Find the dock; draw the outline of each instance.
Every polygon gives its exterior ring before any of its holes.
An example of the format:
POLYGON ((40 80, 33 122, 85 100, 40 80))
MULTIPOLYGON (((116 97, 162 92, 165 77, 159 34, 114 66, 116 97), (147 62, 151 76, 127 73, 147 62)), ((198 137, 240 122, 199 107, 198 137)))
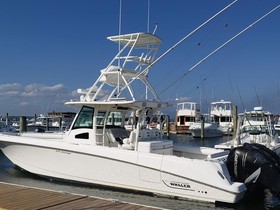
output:
POLYGON ((83 209, 92 210, 96 209, 101 210, 121 209, 122 210, 152 210, 161 209, 154 207, 146 206, 109 199, 104 199, 85 195, 81 195, 68 193, 35 188, 17 185, 0 182, 0 210, 37 210, 41 210, 45 209, 50 210, 71 210, 81 210, 83 209))

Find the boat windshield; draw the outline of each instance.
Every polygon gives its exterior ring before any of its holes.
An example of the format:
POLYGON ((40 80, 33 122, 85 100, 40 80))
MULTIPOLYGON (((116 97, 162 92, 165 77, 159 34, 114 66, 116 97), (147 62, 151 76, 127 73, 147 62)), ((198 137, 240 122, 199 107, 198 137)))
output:
POLYGON ((268 131, 268 130, 267 126, 255 125, 247 125, 249 126, 245 126, 242 128, 242 132, 244 133, 248 132, 250 133, 254 132, 263 133, 267 133, 268 131))
POLYGON ((182 103, 178 103, 177 106, 177 110, 193 110, 200 111, 199 105, 195 103, 183 102, 182 103))
POLYGON ((265 117, 261 115, 250 115, 252 116, 248 116, 246 117, 248 121, 256 121, 260 122, 265 121, 265 117))
POLYGON ((92 128, 93 124, 93 120, 94 108, 88 107, 83 107, 80 112, 73 126, 73 129, 84 128, 92 128))

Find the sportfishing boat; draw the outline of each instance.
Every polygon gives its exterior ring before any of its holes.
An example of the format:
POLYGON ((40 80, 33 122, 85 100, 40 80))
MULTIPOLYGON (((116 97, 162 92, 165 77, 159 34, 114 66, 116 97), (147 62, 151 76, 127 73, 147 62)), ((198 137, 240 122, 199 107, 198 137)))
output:
POLYGON ((256 143, 261 144, 275 151, 280 155, 280 141, 277 133, 274 128, 273 119, 273 113, 266 111, 264 111, 262 107, 254 107, 254 110, 242 113, 239 116, 236 138, 228 142, 223 143, 219 145, 215 145, 215 148, 230 148, 242 145, 245 143, 256 143))
POLYGON ((217 123, 224 134, 231 134, 233 129, 233 109, 232 104, 230 101, 220 100, 221 101, 216 101, 211 103, 210 110, 210 116, 212 120, 212 121, 217 123))
POLYGON ((174 126, 169 130, 173 133, 190 133, 189 128, 193 123, 198 121, 200 118, 201 117, 200 108, 199 104, 194 102, 181 102, 177 104, 176 114, 175 121, 175 126, 174 126))
POLYGON ((142 33, 132 33, 123 35, 111 36, 107 39, 120 45, 121 49, 106 68, 102 69, 100 75, 86 94, 81 96, 79 101, 70 101, 65 104, 80 108, 69 130, 64 133, 20 133, 16 135, 0 134, 0 147, 4 154, 16 165, 25 170, 38 175, 52 178, 132 190, 202 201, 209 202, 218 202, 235 203, 242 199, 246 190, 244 183, 232 181, 224 161, 229 153, 220 150, 200 148, 188 149, 184 146, 176 145, 175 149, 171 140, 164 139, 160 130, 149 126, 151 117, 159 110, 170 105, 161 101, 148 80, 148 74, 154 63, 155 58, 162 40, 154 34, 142 33), (124 128, 125 116, 131 116, 127 113, 135 113, 136 124, 130 132, 124 128))
POLYGON ((279 200, 280 185, 280 141, 277 134, 274 129, 274 126, 272 121, 273 117, 272 112, 264 111, 262 107, 255 107, 253 111, 245 112, 239 115, 238 125, 236 137, 232 140, 215 146, 215 148, 230 151, 230 152, 227 158, 227 163, 228 169, 233 180, 244 182, 248 189, 247 193, 252 195, 252 197, 264 192, 263 189, 268 189, 271 196, 278 200, 279 200))

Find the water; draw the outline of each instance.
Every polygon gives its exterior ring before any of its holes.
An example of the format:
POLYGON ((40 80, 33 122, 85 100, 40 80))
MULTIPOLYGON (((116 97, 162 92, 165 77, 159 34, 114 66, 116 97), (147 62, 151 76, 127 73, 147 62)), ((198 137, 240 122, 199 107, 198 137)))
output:
MULTIPOLYGON (((16 167, 0 152, 0 181, 10 183, 39 188, 47 189, 91 196, 128 202, 153 206, 167 209, 182 210, 194 210, 192 209, 203 210, 205 209, 210 210, 214 209, 217 210, 247 210, 251 209, 258 210, 268 209, 265 204, 263 199, 254 200, 246 199, 239 203, 234 205, 226 204, 215 204, 182 200, 167 198, 169 197, 156 197, 151 195, 134 193, 130 191, 126 192, 93 186, 84 185, 65 182, 61 182, 50 180, 31 174, 16 167)), ((203 140, 198 139, 194 139, 187 135, 174 135, 170 137, 177 142, 184 142, 190 145, 208 146, 212 147, 216 144, 229 140, 229 137, 207 139, 203 140)))

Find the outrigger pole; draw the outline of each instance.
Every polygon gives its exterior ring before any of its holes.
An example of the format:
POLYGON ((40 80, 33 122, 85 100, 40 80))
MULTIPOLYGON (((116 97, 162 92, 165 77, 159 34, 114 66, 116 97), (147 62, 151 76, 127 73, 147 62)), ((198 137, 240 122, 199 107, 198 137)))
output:
POLYGON ((214 50, 198 62, 190 68, 182 75, 176 79, 173 83, 163 90, 160 94, 164 93, 164 92, 176 83, 181 79, 186 76, 194 69, 203 62, 207 59, 213 55, 218 51, 224 47, 235 39, 246 31, 251 28, 256 24, 276 10, 280 7, 280 5, 279 5, 274 8, 261 17, 245 28, 238 33, 227 41, 214 50))
POLYGON ((164 53, 160 56, 148 66, 143 70, 136 75, 127 85, 122 88, 118 94, 118 97, 121 93, 121 92, 135 80, 139 78, 139 76, 140 76, 148 72, 151 67, 152 67, 159 61, 175 48, 189 37, 194 33, 204 26, 205 25, 228 9, 239 0, 235 0, 210 18, 203 23, 198 27, 184 37, 170 48, 164 53))

